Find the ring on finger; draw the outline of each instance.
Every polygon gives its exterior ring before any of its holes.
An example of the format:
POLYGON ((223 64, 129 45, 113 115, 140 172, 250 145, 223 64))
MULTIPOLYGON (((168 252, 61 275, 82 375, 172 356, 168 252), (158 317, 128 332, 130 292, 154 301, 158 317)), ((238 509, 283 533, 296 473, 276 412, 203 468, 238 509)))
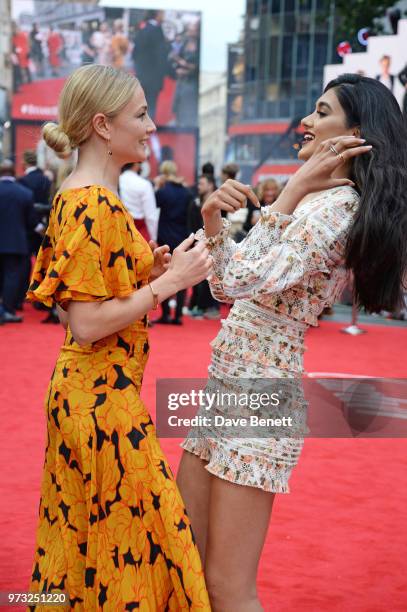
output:
POLYGON ((337 150, 333 144, 332 143, 329 147, 330 150, 337 156, 341 155, 337 150))

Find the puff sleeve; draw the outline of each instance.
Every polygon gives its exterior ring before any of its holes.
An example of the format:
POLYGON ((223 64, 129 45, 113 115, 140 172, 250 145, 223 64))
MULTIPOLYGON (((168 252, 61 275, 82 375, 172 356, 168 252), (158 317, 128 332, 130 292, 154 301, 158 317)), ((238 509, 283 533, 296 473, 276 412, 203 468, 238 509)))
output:
MULTIPOLYGON (((237 249, 231 258, 225 270, 223 278, 223 289, 225 294, 236 299, 248 297, 261 301, 263 295, 281 293, 301 283, 305 277, 317 274, 330 275, 333 268, 342 261, 347 234, 353 218, 356 202, 352 195, 347 193, 343 196, 328 196, 322 205, 312 212, 291 221, 277 243, 263 248, 259 245, 257 251, 257 257, 250 257, 247 248, 237 249)), ((270 213, 267 218, 263 218, 263 223, 276 224, 275 213, 270 213)))
POLYGON ((74 196, 71 192, 57 196, 51 212, 49 224, 36 260, 31 282, 27 295, 28 299, 42 302, 50 307, 54 301, 62 306, 69 301, 101 301, 115 297, 125 297, 137 288, 136 259, 133 251, 131 230, 124 209, 119 200, 108 194, 101 188, 85 188, 74 196))
MULTIPOLYGON (((264 229, 262 222, 258 222, 251 230, 246 238, 241 243, 237 243, 229 236, 231 223, 228 219, 222 219, 223 226, 220 232, 212 237, 206 238, 203 229, 199 230, 195 235, 197 239, 205 241, 213 259, 213 272, 210 278, 208 279, 212 295, 216 300, 228 303, 233 303, 235 297, 224 290, 224 280, 225 274, 230 273, 230 267, 238 253, 245 253, 245 258, 250 259, 257 256, 259 245, 264 242, 265 238, 264 229)), ((276 212, 273 215, 273 223, 268 224, 266 241, 267 245, 271 245, 279 241, 282 233, 287 226, 292 222, 292 216, 276 212)), ((264 220, 265 208, 261 209, 262 220, 264 220)))
POLYGON ((271 211, 271 206, 261 210, 261 218, 245 240, 237 244, 220 234, 210 239, 214 245, 211 253, 215 260, 214 274, 210 281, 214 297, 220 296, 230 301, 240 298, 249 298, 262 301, 262 296, 281 293, 302 282, 304 278, 315 274, 330 275, 332 268, 342 260, 347 233, 359 200, 356 192, 341 188, 334 192, 328 191, 321 204, 310 212, 296 217, 271 211))

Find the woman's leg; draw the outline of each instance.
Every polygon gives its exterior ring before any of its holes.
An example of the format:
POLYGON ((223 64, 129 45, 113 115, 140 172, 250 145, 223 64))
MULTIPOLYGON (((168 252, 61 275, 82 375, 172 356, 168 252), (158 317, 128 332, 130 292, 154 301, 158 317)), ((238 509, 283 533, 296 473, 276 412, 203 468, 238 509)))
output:
POLYGON ((256 582, 258 566, 266 536, 275 495, 253 487, 238 485, 211 475, 208 536, 206 549, 205 576, 213 612, 258 612, 263 610, 257 595, 256 582))
POLYGON ((208 526, 208 517, 210 490, 211 476, 205 468, 206 462, 190 452, 184 451, 182 456, 177 475, 177 483, 189 517, 191 521, 192 528, 201 558, 203 567, 205 562, 206 545, 208 526))

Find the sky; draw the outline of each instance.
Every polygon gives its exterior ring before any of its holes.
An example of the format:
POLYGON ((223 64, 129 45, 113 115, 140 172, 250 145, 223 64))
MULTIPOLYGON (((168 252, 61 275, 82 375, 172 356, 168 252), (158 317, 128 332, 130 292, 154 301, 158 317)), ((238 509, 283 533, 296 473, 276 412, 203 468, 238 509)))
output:
POLYGON ((243 17, 246 6, 246 0, 105 0, 99 3, 106 6, 137 8, 178 9, 202 11, 202 21, 201 62, 201 70, 208 71, 225 71, 227 64, 226 45, 237 41, 240 32, 243 26, 243 17))

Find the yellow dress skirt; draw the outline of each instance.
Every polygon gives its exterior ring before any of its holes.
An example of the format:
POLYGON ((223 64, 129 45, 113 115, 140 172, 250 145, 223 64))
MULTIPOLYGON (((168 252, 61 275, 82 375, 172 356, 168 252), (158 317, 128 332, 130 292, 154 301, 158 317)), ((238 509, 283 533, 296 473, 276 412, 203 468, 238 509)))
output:
MULTIPOLYGON (((47 441, 34 563, 30 592, 65 591, 69 598, 69 609, 82 612, 138 610, 147 612, 210 609, 200 558, 182 499, 157 439, 154 425, 139 395, 148 352, 147 316, 121 331, 86 346, 78 346, 68 328, 46 395, 47 441)), ((55 197, 47 231, 35 265, 28 298, 50 305, 55 301, 63 306, 69 301, 99 301, 128 296, 147 282, 153 262, 152 250, 135 228, 133 220, 117 196, 105 188, 97 185, 63 191, 55 197)), ((30 610, 51 610, 50 606, 33 605, 30 610)))

